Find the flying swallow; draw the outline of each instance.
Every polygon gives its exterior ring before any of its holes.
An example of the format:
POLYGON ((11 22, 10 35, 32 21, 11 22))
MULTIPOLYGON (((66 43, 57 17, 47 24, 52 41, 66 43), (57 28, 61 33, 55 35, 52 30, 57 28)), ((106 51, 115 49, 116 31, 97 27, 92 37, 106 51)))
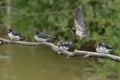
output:
POLYGON ((81 39, 86 36, 88 36, 90 35, 86 33, 86 29, 88 28, 88 25, 85 25, 84 22, 82 11, 80 8, 77 8, 75 13, 74 22, 75 29, 72 30, 73 33, 80 37, 80 39, 81 39))

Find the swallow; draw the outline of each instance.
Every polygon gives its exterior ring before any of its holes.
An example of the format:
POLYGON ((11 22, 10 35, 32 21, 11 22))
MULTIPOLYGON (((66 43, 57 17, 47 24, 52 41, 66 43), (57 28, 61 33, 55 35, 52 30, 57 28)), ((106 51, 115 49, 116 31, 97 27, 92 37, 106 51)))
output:
POLYGON ((34 37, 34 38, 36 41, 45 42, 52 38, 55 38, 53 36, 47 35, 41 32, 36 31, 34 37))
POLYGON ((71 42, 65 42, 62 41, 58 42, 57 46, 63 50, 67 50, 74 44, 71 42))
POLYGON ((100 42, 97 46, 96 51, 99 53, 109 53, 109 51, 112 51, 112 47, 109 46, 102 42, 100 42))
POLYGON ((84 22, 82 11, 80 8, 77 8, 75 13, 74 22, 75 29, 72 29, 72 32, 78 36, 79 36, 81 40, 84 36, 85 37, 90 35, 86 33, 86 29, 88 28, 88 25, 85 25, 84 22))
POLYGON ((10 39, 15 41, 24 40, 25 38, 26 37, 22 35, 18 32, 17 32, 13 29, 9 29, 8 31, 8 35, 10 39))

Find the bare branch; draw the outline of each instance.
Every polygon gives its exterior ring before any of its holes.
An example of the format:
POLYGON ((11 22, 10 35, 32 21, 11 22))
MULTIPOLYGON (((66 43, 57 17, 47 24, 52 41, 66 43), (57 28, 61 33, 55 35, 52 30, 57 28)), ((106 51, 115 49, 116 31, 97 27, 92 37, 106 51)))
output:
POLYGON ((55 52, 59 53, 60 52, 62 54, 64 54, 68 56, 82 55, 85 57, 90 57, 91 56, 95 57, 102 58, 110 59, 115 61, 120 62, 120 57, 118 56, 113 55, 109 54, 100 53, 87 51, 77 50, 72 51, 74 52, 68 52, 70 51, 63 50, 57 46, 52 43, 46 42, 32 42, 18 41, 13 41, 6 39, 0 38, 1 43, 6 44, 18 44, 22 45, 35 46, 45 45, 51 47, 51 49, 55 52))

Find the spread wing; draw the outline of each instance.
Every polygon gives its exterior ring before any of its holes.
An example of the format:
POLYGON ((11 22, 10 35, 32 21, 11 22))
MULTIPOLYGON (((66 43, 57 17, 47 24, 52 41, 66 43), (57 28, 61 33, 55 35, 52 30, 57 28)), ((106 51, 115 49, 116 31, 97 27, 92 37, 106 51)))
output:
POLYGON ((77 8, 75 14, 74 22, 75 26, 75 28, 81 30, 81 31, 85 31, 86 30, 83 17, 82 12, 80 8, 77 8))

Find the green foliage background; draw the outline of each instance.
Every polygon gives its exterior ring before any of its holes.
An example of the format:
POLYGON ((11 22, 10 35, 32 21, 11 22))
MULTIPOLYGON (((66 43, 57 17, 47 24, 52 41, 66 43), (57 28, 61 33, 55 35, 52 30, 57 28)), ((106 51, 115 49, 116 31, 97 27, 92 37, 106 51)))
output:
MULTIPOLYGON (((81 48, 83 46, 80 46, 86 44, 86 47, 91 49, 90 47, 94 48, 94 49, 91 50, 95 50, 95 46, 97 43, 103 41, 110 45, 114 46, 114 50, 113 54, 115 55, 119 55, 120 53, 120 7, 120 0, 12 0, 12 5, 11 24, 12 28, 13 28, 18 31, 19 31, 29 37, 28 38, 28 39, 33 41, 34 40, 33 38, 34 32, 38 30, 43 32, 47 34, 55 35, 56 37, 57 38, 53 41, 56 42, 60 40, 66 40, 71 41, 71 40, 75 42, 77 46, 77 48, 81 48), (92 38, 84 38, 83 40, 79 41, 75 35, 70 32, 71 29, 74 28, 74 21, 75 9, 78 7, 82 7, 83 15, 84 15, 84 19, 86 23, 89 23, 89 27, 87 31, 87 32, 92 35, 92 38)), ((96 71, 97 72, 103 74, 110 74, 114 73, 114 72, 120 76, 120 67, 119 63, 117 63, 113 61, 101 59, 98 59, 98 62, 101 62, 103 67, 101 70, 100 66, 96 66, 99 64, 94 64, 94 62, 90 63, 90 64, 96 71)), ((0 17, 3 22, 2 26, 1 24, 0 26, 4 29, 5 29, 7 18, 6 11, 5 13, 5 8, 2 8, 1 10, 0 17)), ((3 0, 4 3, 0 6, 6 6, 6 4, 3 0)))

